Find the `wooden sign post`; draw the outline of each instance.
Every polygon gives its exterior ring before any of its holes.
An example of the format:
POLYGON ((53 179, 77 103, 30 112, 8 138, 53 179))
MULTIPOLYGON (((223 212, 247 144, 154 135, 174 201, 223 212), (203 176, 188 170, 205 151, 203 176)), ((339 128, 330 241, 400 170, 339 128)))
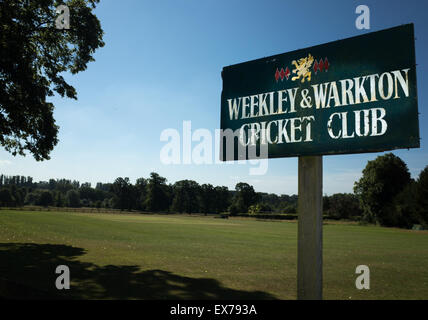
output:
POLYGON ((322 300, 322 174, 323 170, 322 165, 322 156, 300 156, 298 162, 298 250, 297 293, 297 298, 303 300, 322 300))

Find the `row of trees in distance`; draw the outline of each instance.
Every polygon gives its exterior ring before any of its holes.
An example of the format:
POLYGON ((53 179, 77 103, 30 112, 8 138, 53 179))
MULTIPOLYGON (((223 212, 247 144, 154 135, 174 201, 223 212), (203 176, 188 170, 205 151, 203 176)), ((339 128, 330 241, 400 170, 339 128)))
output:
POLYGON ((65 207, 77 208, 82 207, 107 208, 126 210, 134 210, 152 212, 199 213, 217 213, 230 212, 234 214, 251 212, 255 213, 268 212, 280 212, 295 213, 297 206, 297 196, 279 195, 255 192, 254 188, 246 183, 238 183, 234 191, 224 186, 214 186, 210 184, 200 184, 192 180, 184 180, 178 181, 173 184, 168 184, 167 179, 154 172, 147 178, 138 178, 134 184, 127 178, 118 177, 113 183, 99 183, 93 188, 90 183, 82 183, 65 179, 51 179, 47 182, 33 182, 32 177, 0 175, 0 206, 7 207, 30 205, 65 207))

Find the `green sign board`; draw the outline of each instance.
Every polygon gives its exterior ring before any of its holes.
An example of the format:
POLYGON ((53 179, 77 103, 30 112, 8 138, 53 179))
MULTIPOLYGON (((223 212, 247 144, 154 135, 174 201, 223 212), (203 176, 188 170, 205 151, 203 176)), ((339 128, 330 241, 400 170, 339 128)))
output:
POLYGON ((420 146, 417 102, 416 71, 413 23, 355 37, 226 67, 222 70, 223 86, 221 101, 221 137, 220 152, 222 160, 232 160, 334 154, 341 154, 382 151, 403 148, 416 148, 420 146))

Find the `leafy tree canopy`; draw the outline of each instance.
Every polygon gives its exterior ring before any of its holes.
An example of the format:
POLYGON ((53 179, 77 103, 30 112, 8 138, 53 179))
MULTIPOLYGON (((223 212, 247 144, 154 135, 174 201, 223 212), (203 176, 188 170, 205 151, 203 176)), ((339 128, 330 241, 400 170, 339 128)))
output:
POLYGON ((420 174, 417 181, 416 188, 416 199, 418 206, 420 218, 422 220, 426 227, 428 227, 428 166, 426 166, 422 172, 420 174))
POLYGON ((18 0, 14 1, 0 1, 0 145, 13 154, 25 155, 25 151, 29 151, 38 162, 49 158, 49 154, 57 143, 58 127, 53 116, 54 105, 47 101, 47 97, 53 96, 55 92, 62 97, 77 99, 77 94, 75 88, 66 82, 61 74, 65 72, 77 73, 86 69, 88 62, 94 61, 93 54, 97 48, 104 46, 102 39, 103 33, 99 20, 92 12, 99 0, 18 0), (57 29, 54 24, 58 16, 55 9, 62 4, 66 5, 69 9, 70 17, 70 29, 57 29))
POLYGON ((245 213, 247 212, 249 207, 257 202, 259 198, 258 194, 257 194, 252 186, 246 183, 241 182, 241 183, 236 184, 235 189, 237 193, 236 194, 234 204, 237 208, 239 213, 245 213))
POLYGON ((410 174, 406 164, 398 157, 390 153, 377 157, 374 161, 369 161, 364 170, 361 179, 354 184, 354 193, 359 196, 366 220, 373 222, 378 222, 383 225, 390 221, 391 207, 394 197, 398 195, 411 181, 410 174))

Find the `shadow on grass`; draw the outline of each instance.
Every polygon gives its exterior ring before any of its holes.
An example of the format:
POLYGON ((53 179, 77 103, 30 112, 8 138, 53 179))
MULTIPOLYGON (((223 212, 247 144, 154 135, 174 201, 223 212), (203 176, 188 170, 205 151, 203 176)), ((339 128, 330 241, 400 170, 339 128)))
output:
POLYGON ((268 293, 258 291, 252 292, 236 290, 223 287, 216 279, 186 277, 162 270, 151 270, 141 271, 138 266, 118 266, 110 265, 101 267, 91 263, 78 261, 78 257, 86 253, 84 249, 65 245, 41 244, 0 243, 0 297, 13 299, 152 299, 243 299, 247 300, 268 299, 276 299, 268 293), (57 265, 66 265, 70 268, 71 290, 57 290, 55 286, 56 279, 59 275, 54 273, 57 265))

